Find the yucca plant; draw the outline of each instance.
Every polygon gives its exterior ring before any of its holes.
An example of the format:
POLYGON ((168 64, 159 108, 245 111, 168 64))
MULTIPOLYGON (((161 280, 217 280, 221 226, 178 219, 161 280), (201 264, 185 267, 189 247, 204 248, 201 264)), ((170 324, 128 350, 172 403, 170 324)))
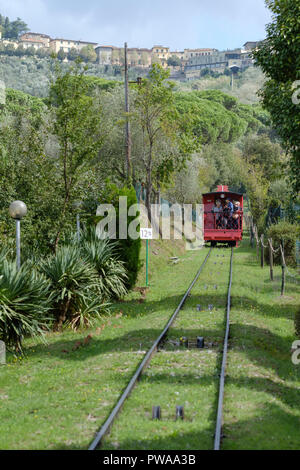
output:
POLYGON ((28 265, 24 264, 18 272, 15 263, 2 259, 0 269, 0 339, 4 341, 8 347, 14 349, 18 352, 22 352, 22 341, 26 335, 37 336, 43 335, 44 331, 47 327, 49 320, 49 312, 52 306, 52 297, 50 293, 50 284, 45 277, 39 274, 28 265))
POLYGON ((93 325, 96 320, 100 319, 103 314, 109 315, 110 312, 109 307, 110 303, 103 303, 102 299, 97 294, 92 298, 83 296, 78 299, 76 311, 72 314, 72 319, 68 322, 72 328, 72 329, 76 330, 83 327, 89 327, 93 325))
POLYGON ((127 290, 125 286, 127 278, 126 270, 123 262, 117 259, 116 251, 116 244, 108 240, 97 239, 92 241, 84 240, 81 244, 81 250, 83 254, 95 268, 98 274, 98 288, 102 296, 108 299, 113 298, 121 298, 126 294, 127 290))
POLYGON ((1 265, 2 267, 4 261, 7 260, 8 260, 9 253, 8 250, 4 249, 3 248, 0 252, 0 268, 1 270, 1 265))
MULTIPOLYGON (((60 329, 65 321, 71 322, 80 315, 82 307, 85 306, 86 312, 89 308, 95 312, 97 308, 100 311, 103 301, 98 292, 98 276, 95 268, 82 254, 82 252, 78 246, 75 245, 71 246, 64 246, 58 249, 55 255, 51 255, 47 259, 40 263, 40 271, 47 277, 51 284, 54 298, 54 314, 56 322, 55 328, 60 329)), ((86 325, 89 321, 91 314, 86 316, 86 325)), ((78 326, 78 321, 74 323, 78 326)))

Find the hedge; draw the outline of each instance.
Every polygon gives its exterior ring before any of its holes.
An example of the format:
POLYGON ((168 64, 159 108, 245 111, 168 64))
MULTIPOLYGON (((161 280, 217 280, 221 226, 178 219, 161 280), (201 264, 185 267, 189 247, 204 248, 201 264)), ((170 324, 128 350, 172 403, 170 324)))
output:
MULTIPOLYGON (((292 266, 296 266, 296 240, 300 238, 300 226, 285 221, 281 221, 276 224, 270 226, 266 235, 265 236, 265 244, 269 238, 272 238, 272 244, 275 250, 277 249, 283 240, 285 258, 286 264, 292 266)), ((281 264, 281 255, 280 250, 274 254, 274 264, 281 264)), ((269 261, 269 246, 265 250, 265 259, 268 264, 269 261)))
MULTIPOLYGON (((125 186, 119 189, 115 184, 109 183, 106 188, 105 195, 105 201, 100 202, 105 203, 112 204, 115 208, 117 220, 116 221, 116 237, 119 241, 119 252, 120 258, 123 262, 127 271, 128 279, 126 283, 126 288, 131 289, 135 285, 141 265, 140 259, 141 239, 133 240, 128 235, 127 239, 119 239, 119 197, 123 196, 127 197, 127 209, 129 209, 132 205, 137 204, 137 199, 135 190, 133 186, 125 186)), ((136 217, 134 216, 127 216, 127 228, 136 217)), ((99 221, 99 217, 96 217, 96 222, 99 221)), ((139 225, 136 230, 139 231, 139 225)))

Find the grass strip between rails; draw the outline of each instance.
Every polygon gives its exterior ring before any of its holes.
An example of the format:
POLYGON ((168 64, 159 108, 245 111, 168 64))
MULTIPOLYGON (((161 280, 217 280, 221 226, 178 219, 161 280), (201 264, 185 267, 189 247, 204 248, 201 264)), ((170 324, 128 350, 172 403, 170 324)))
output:
POLYGON ((224 336, 224 315, 229 274, 230 250, 216 249, 212 253, 205 267, 184 306, 171 329, 163 349, 155 355, 122 411, 111 432, 104 442, 103 449, 209 449, 213 447, 214 424, 217 392, 219 383, 219 362, 224 336), (182 336, 194 341, 199 336, 205 336, 205 349, 187 349, 177 344, 182 336), (185 419, 174 422, 176 405, 184 406, 185 419), (161 405, 162 420, 152 420, 152 409, 153 405, 161 405), (208 310, 208 305, 213 305, 212 311, 208 310), (200 303, 201 311, 196 310, 200 303), (130 422, 130 433, 127 432, 130 422))

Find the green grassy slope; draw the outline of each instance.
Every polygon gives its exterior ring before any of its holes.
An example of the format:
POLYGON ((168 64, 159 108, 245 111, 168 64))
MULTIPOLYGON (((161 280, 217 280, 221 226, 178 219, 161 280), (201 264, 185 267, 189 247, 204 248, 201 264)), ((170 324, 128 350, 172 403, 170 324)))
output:
MULTIPOLYGON (((76 333, 69 331, 47 335, 47 346, 27 339, 27 357, 21 361, 8 354, 8 366, 0 366, 0 449, 86 449, 94 435, 108 415, 141 359, 171 315, 207 253, 207 248, 197 252, 184 252, 184 244, 152 241, 150 253, 150 289, 143 303, 138 292, 130 293, 125 301, 114 306, 114 314, 109 318, 105 318, 93 329, 76 333), (82 341, 91 333, 93 337, 88 344, 78 347, 78 340, 82 341), (177 254, 181 260, 173 265, 169 258, 177 254)), ((256 259, 255 250, 250 249, 246 239, 240 248, 235 250, 234 261, 230 343, 224 401, 224 449, 299 449, 300 387, 300 367, 292 364, 290 351, 294 336, 293 316, 300 300, 300 288, 288 278, 285 297, 280 297, 280 267, 275 267, 275 283, 269 282, 268 267, 262 269, 256 259)), ((214 250, 210 261, 172 329, 169 340, 175 340, 181 335, 192 337, 203 334, 207 346, 205 350, 183 351, 167 341, 164 350, 157 354, 120 414, 119 419, 104 443, 105 448, 188 449, 212 449, 220 361, 221 355, 230 250, 214 250), (152 405, 162 405, 163 421, 155 422, 151 420, 152 405), (185 421, 174 422, 175 405, 185 405, 185 421), (206 306, 211 303, 215 306, 213 312, 209 313, 206 306), (195 309, 198 303, 205 307, 201 313, 195 309)), ((140 274, 139 285, 144 286, 145 273, 143 268, 140 274)))

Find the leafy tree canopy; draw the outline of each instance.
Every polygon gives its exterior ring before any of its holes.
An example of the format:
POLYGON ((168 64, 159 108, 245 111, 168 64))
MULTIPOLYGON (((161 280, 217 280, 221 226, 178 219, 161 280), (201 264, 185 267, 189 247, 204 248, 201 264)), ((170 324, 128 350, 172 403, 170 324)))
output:
POLYGON ((8 17, 4 17, 4 16, 0 14, 0 29, 2 33, 2 37, 6 39, 18 39, 20 35, 24 33, 29 30, 27 24, 18 17, 16 20, 11 22, 8 17))
POLYGON ((97 58, 96 52, 95 51, 92 45, 88 45, 86 46, 85 46, 81 49, 79 54, 82 59, 86 62, 95 62, 97 58))
POLYGON ((257 65, 261 67, 268 78, 260 93, 264 107, 270 112, 273 123, 281 139, 286 150, 291 154, 290 167, 290 176, 296 195, 300 188, 300 174, 299 170, 300 162, 300 135, 299 128, 300 124, 299 99, 293 99, 295 87, 299 88, 300 70, 300 58, 299 54, 300 46, 300 5, 299 0, 266 0, 266 4, 273 14, 272 22, 266 27, 267 37, 258 50, 253 53, 257 65))
POLYGON ((208 144, 218 142, 233 142, 245 134, 251 131, 257 131, 264 124, 256 118, 259 117, 255 112, 252 106, 240 104, 235 98, 217 90, 210 90, 200 92, 196 91, 176 94, 176 104, 178 111, 186 116, 187 121, 192 122, 193 131, 202 144, 208 144))
POLYGON ((169 66, 179 66, 181 65, 181 61, 179 57, 175 55, 172 55, 168 60, 167 62, 169 66))

